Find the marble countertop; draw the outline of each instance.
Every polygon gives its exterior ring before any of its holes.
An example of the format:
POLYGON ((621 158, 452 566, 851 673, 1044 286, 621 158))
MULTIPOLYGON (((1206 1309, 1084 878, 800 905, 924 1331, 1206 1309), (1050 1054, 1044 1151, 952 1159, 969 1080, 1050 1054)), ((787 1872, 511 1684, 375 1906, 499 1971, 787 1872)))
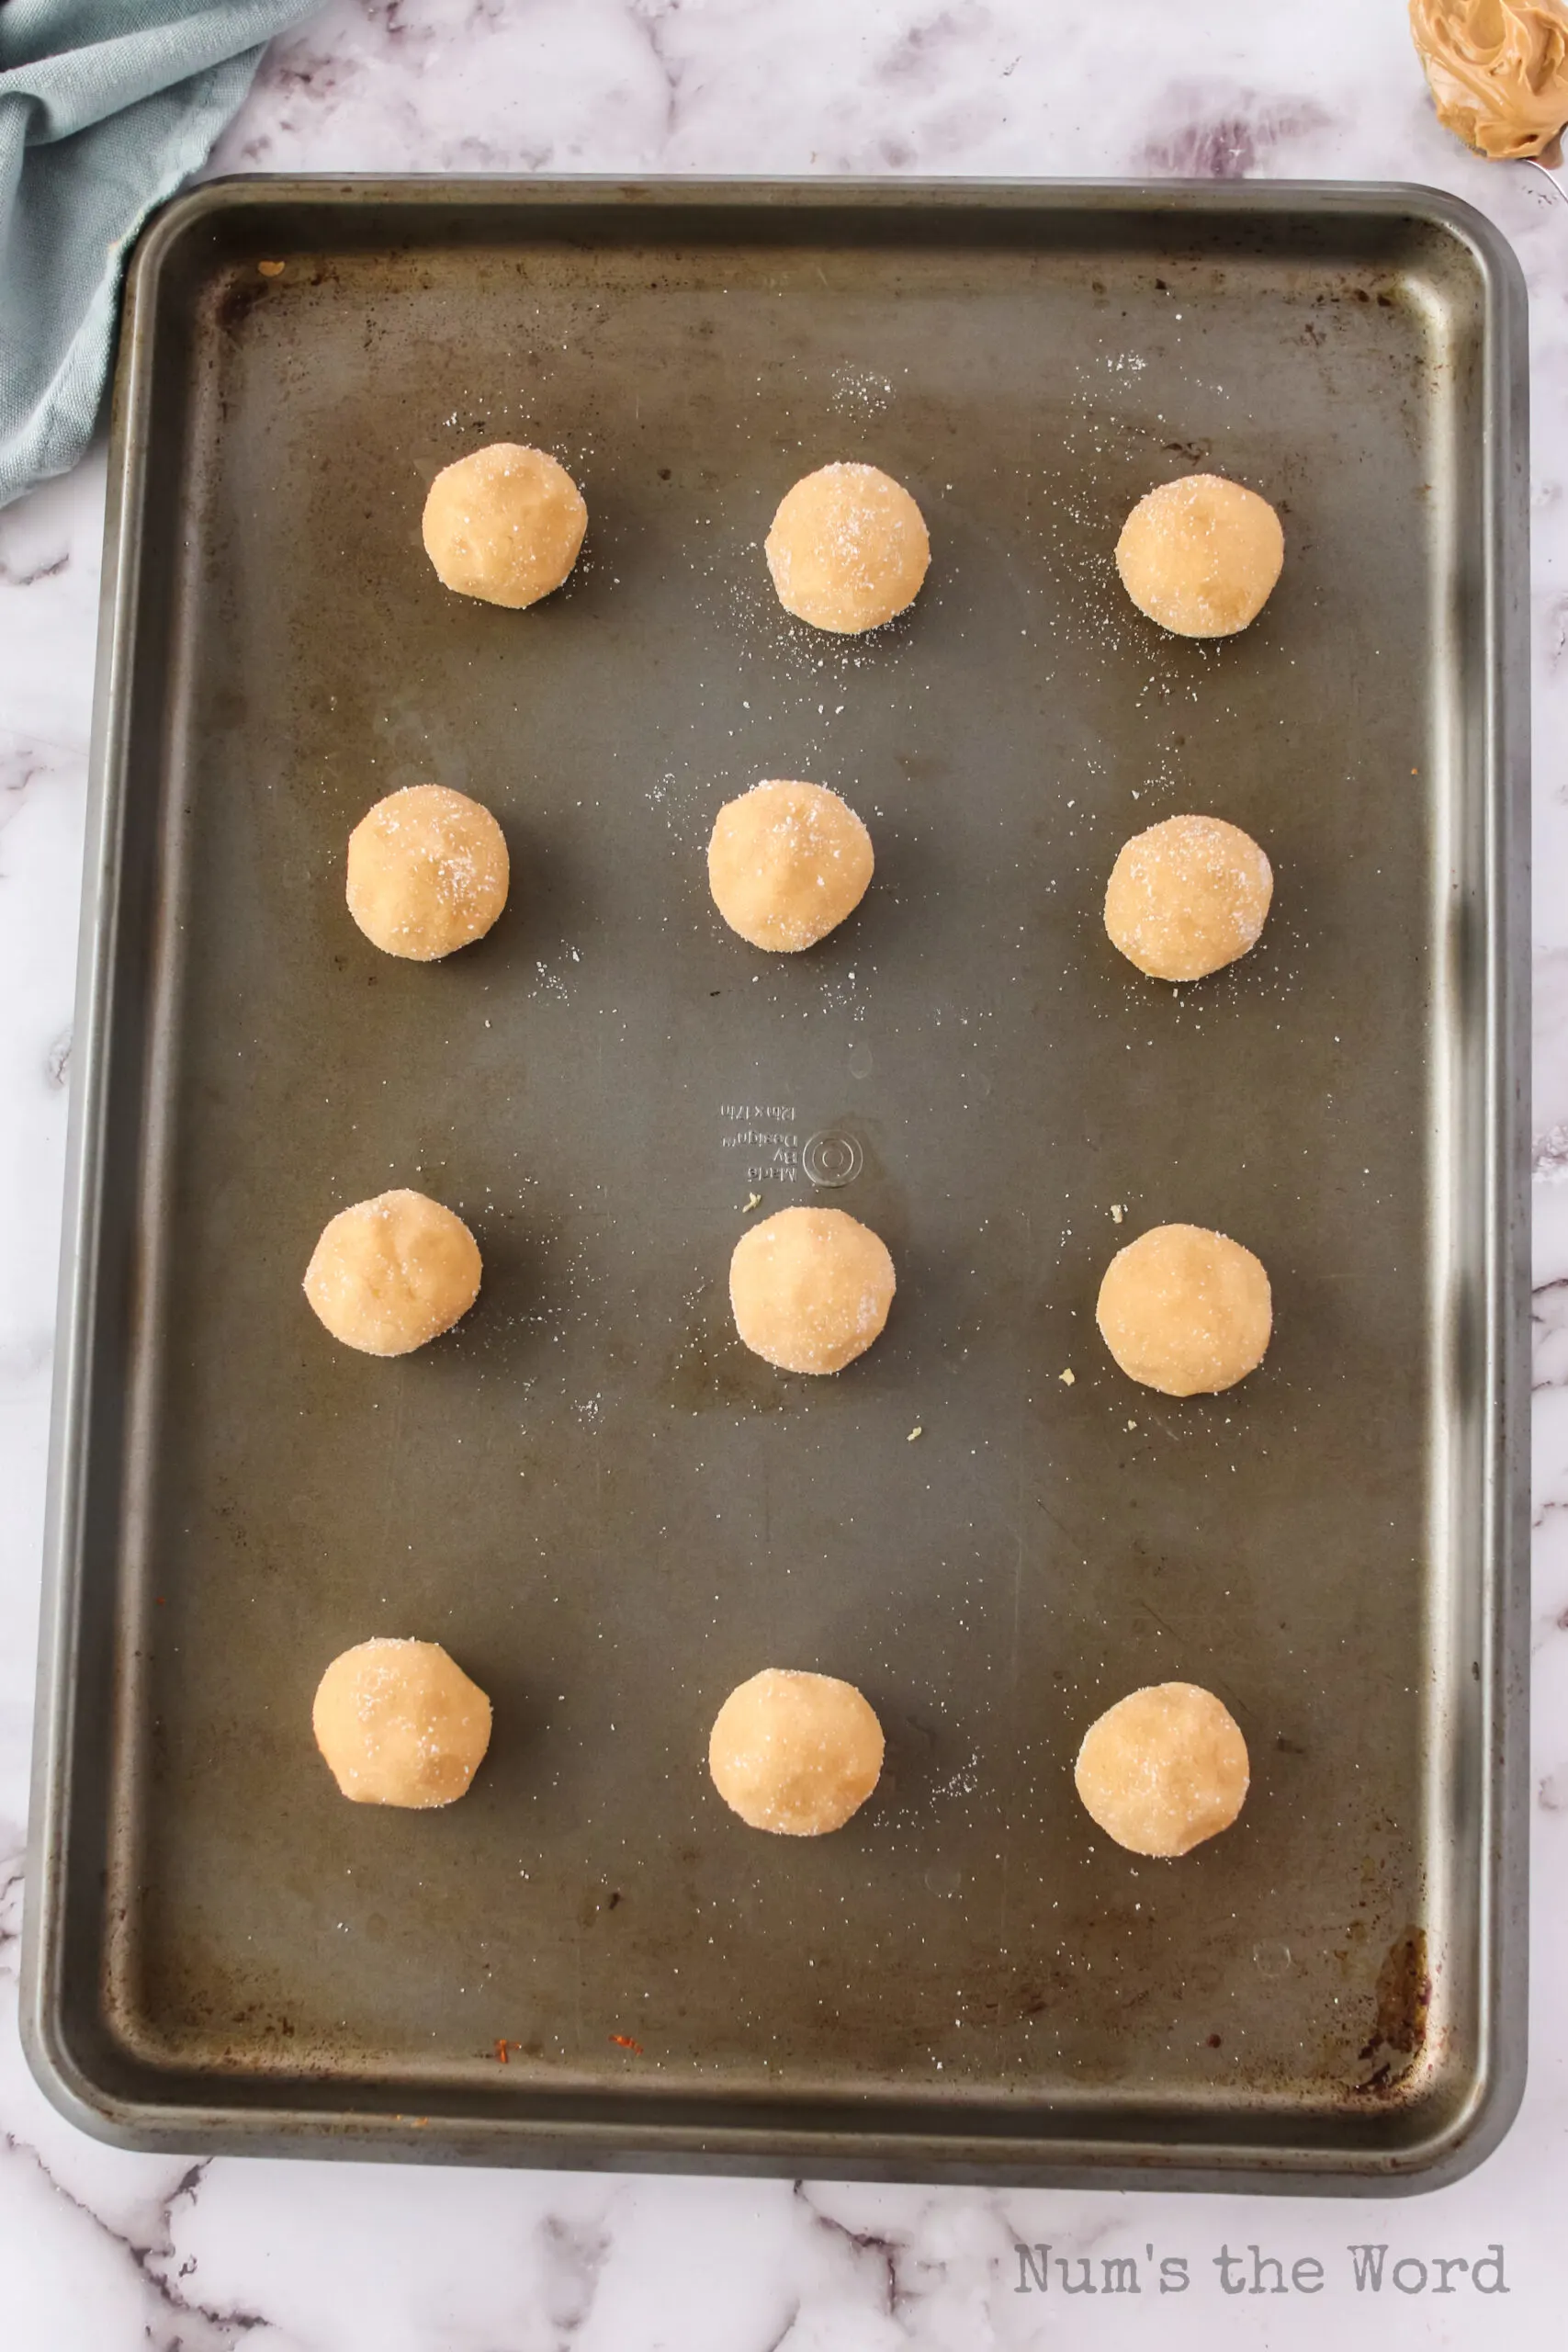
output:
POLYGON ((1325 2324, 1350 2342, 1534 2348, 1558 2339, 1568 2285, 1561 2194, 1568 2171, 1568 2024, 1556 1993, 1568 1956, 1568 200, 1527 167, 1481 165, 1438 129, 1407 40, 1403 0, 1128 0, 1103 11, 1055 0, 338 0, 272 51, 213 170, 1191 175, 1413 180, 1449 188, 1488 213, 1516 245, 1532 293, 1537 1272, 1531 2074, 1521 2116, 1497 2154, 1455 2188, 1398 2202, 865 2188, 127 2156, 79 2136, 45 2105, 19 2054, 15 2007, 53 1309, 104 480, 102 453, 0 517, 0 2337, 30 2352, 883 2352, 896 2346, 1315 2346, 1325 2324), (1068 2300, 1055 2258, 1136 2256, 1141 2294, 1068 2300), (1382 2289, 1357 2280, 1353 2245, 1387 2246, 1382 2289), (1254 2254, 1280 2259, 1282 2292, 1252 2292, 1254 2254), (1019 2246, 1052 2248, 1046 2293, 1019 2246))

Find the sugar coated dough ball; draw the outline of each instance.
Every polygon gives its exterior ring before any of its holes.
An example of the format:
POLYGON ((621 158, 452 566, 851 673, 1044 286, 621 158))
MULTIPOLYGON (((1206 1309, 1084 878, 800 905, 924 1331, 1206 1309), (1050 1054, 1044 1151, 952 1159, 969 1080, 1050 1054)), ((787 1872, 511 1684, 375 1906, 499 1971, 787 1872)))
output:
POLYGON ((451 1210, 412 1190, 392 1190, 345 1209, 328 1222, 303 1278, 307 1299, 333 1336, 356 1350, 384 1358, 408 1353, 450 1329, 473 1305, 481 1283, 481 1253, 467 1227, 451 1210))
POLYGON ((794 953, 814 944, 843 921, 862 899, 873 875, 874 858, 870 836, 863 821, 836 793, 812 783, 768 780, 728 804, 719 812, 708 847, 709 883, 718 910, 730 928, 757 947, 794 953))
POLYGON ((426 551, 443 584, 459 594, 510 608, 527 607, 558 588, 571 572, 585 536, 588 508, 567 470, 548 453, 521 445, 497 442, 444 468, 431 485, 423 514, 423 535, 426 551))
POLYGON ((1179 1396, 1225 1390, 1257 1368, 1266 1352, 1271 1331, 1271 1291, 1263 1265, 1247 1249, 1219 1233, 1179 1223, 1152 1228, 1118 1253, 1105 1272, 1096 1310, 1100 1329, 1116 1363, 1130 1378, 1166 1394, 1179 1396))
POLYGON ((424 785, 400 790, 378 802, 349 835, 346 901, 354 921, 373 944, 390 955, 420 962, 439 959, 479 938, 491 929, 504 906, 509 884, 509 857, 504 838, 493 816, 479 803, 446 786, 424 785))
POLYGON ((836 1373, 868 1349, 885 1327, 896 1286, 892 1259, 879 1237, 842 1210, 795 1206, 776 1213, 744 1234, 732 1253, 729 1292, 738 1331, 745 1346, 782 1370, 814 1374, 836 1373))
POLYGON ((1136 1690, 1097 1719, 1083 1741, 1074 1771, 1077 1792, 1091 1818, 1119 1844, 1141 1856, 1177 1857, 1231 1826, 1242 1808, 1249 1785, 1248 1756, 1242 1733, 1222 1702, 1198 1685, 1174 1682, 1136 1690))
POLYGON ((344 1796, 360 1803, 423 1810, 448 1804, 466 1792, 489 1746, 492 1712, 488 1698, 438 1644, 412 1639, 375 1638, 343 1652, 325 1670, 315 1694, 311 1719, 317 1745, 344 1796))
POLYGON ((1261 933, 1272 896, 1272 874, 1266 854, 1246 832, 1220 819, 1178 815, 1131 838, 1118 854, 1108 886, 1104 914, 1107 932, 1117 949, 1151 978, 1185 982, 1208 975, 1249 952, 1261 933))
POLYGON ((1275 510, 1257 493, 1223 477, 1200 473, 1160 485, 1140 500, 1128 517, 1117 544, 1116 560, 1122 580, 1134 604, 1152 619, 1174 634, 1195 638, 1224 637, 1246 628, 1258 614, 1279 578, 1283 560, 1283 534, 1275 510))
POLYGON ((830 463, 796 482, 779 504, 765 543, 766 559, 779 599, 787 611, 814 626, 840 633, 859 633, 882 626, 911 605, 923 582, 931 560, 929 537, 920 510, 905 488, 877 468, 863 462, 830 463))
POLYGON ((750 1826, 784 1835, 816 1836, 841 1827, 873 1792, 880 1775, 885 1741, 877 1717, 859 1690, 828 1675, 767 1668, 736 1689, 726 1701, 713 1724, 709 1747, 709 1770, 721 1798, 750 1826))

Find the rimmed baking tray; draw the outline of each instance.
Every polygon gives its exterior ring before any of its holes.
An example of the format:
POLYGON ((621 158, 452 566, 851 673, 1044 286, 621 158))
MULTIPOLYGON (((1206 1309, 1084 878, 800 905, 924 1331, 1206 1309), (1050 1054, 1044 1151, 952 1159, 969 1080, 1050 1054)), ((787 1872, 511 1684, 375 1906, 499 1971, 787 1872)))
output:
POLYGON ((150 228, 132 267, 118 381, 58 1395, 24 2019, 34 2068, 80 2123, 129 2144, 917 2177, 1393 2188, 1462 2171, 1506 2126, 1524 2070, 1523 1623, 1526 356, 1520 277, 1495 232, 1451 198, 1413 188, 261 181, 201 188, 150 228), (494 1696, 497 1736, 476 1789, 449 1814, 405 1816, 344 1805, 310 1745, 310 1690, 336 1649, 378 1631, 439 1637, 494 1696), (1274 1278, 1277 1331, 1264 1371, 1229 1396, 1174 1404, 1127 1385, 1092 1329, 1099 1273, 1130 1232, 1168 1217, 1217 1225, 1258 1250, 1274 1278), (1255 1777, 1238 1828, 1174 1867, 1137 1862, 1097 1836, 1070 1792, 1077 1741, 1111 1697, 1170 1676, 1215 1687, 1245 1727, 1255 1777), (848 1675, 885 1718, 889 1768, 874 1804, 830 1840, 764 1840, 723 1812, 703 1770, 707 1724, 731 1684, 768 1662, 848 1675), (344 835, 375 796, 431 777, 476 791, 507 828, 517 881, 502 924, 449 967, 397 967, 359 938, 341 904, 344 835), (885 1234, 900 1282, 885 1340, 831 1384, 773 1375, 733 1339, 724 1274, 744 1220, 859 1166, 826 1193, 885 1234), (723 930, 705 898, 703 844, 719 802, 766 774, 819 777, 867 817, 878 871, 860 914, 810 956, 765 960, 723 930), (1133 975, 1100 929, 1104 874, 1129 831, 1186 807, 1222 812, 1265 842, 1279 885, 1264 943, 1233 973, 1179 994, 1133 975), (872 640, 829 641, 779 613, 759 552, 777 497, 809 465, 866 456, 910 484, 931 523, 933 571, 912 614, 872 640), (335 1349, 298 1288, 325 1216, 394 1182, 430 1190, 474 1223, 488 1269, 479 1306, 446 1341, 392 1364, 335 1349), (1232 644, 1175 641, 1130 610, 1110 561, 1122 515, 1152 481, 1209 465, 1258 486, 1285 516, 1287 571, 1258 625, 1232 644), (422 496, 439 465, 498 436, 557 449, 585 486, 592 536, 568 590, 523 616, 446 597, 419 551, 422 496))

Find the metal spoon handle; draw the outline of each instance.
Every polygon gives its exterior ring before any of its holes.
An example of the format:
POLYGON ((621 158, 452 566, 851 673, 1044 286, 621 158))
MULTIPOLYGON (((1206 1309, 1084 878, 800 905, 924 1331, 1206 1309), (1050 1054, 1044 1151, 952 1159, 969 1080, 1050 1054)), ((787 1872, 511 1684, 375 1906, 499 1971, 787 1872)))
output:
MULTIPOLYGON (((1540 175, 1550 186, 1558 200, 1568 205, 1568 164, 1560 164, 1554 167, 1543 164, 1537 158, 1525 158, 1527 166, 1540 175)), ((1542 202, 1551 200, 1541 196, 1542 202)), ((1540 197, 1540 190, 1536 190, 1537 195, 1540 197)))

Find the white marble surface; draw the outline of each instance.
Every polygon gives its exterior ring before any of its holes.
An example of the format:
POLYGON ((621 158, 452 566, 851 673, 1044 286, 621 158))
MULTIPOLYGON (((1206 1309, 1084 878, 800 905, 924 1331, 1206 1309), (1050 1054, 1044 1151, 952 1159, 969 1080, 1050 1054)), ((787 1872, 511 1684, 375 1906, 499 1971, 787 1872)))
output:
POLYGON ((886 2352, 893 2346, 1314 2346, 1327 2327, 1352 2343, 1538 2348, 1560 2340, 1568 2297, 1568 2021, 1559 1990, 1568 1956, 1568 209, 1529 171, 1473 164, 1435 126, 1405 35, 1404 0, 339 0, 273 51, 215 169, 1326 175, 1435 182, 1486 209, 1515 243, 1531 284, 1534 345, 1538 1330, 1532 2066, 1523 2115, 1498 2154, 1454 2189, 1396 2204, 836 2188, 127 2157, 85 2140, 54 2117, 28 2078, 14 2033, 15 1984, 54 1286, 103 482, 101 456, 0 518, 0 2339, 24 2352, 209 2352, 243 2342, 255 2352, 886 2352), (1071 2255, 1186 2255, 1193 2282, 1184 2294, 1071 2301, 1018 2292, 1017 2239, 1071 2255), (1507 2293, 1479 2294, 1459 2270, 1450 2294, 1356 2291, 1346 2246, 1370 2239, 1398 2257, 1467 2256, 1504 2245, 1507 2293), (1325 2264, 1322 2292, 1226 2296, 1212 2257, 1251 2245, 1325 2264))

